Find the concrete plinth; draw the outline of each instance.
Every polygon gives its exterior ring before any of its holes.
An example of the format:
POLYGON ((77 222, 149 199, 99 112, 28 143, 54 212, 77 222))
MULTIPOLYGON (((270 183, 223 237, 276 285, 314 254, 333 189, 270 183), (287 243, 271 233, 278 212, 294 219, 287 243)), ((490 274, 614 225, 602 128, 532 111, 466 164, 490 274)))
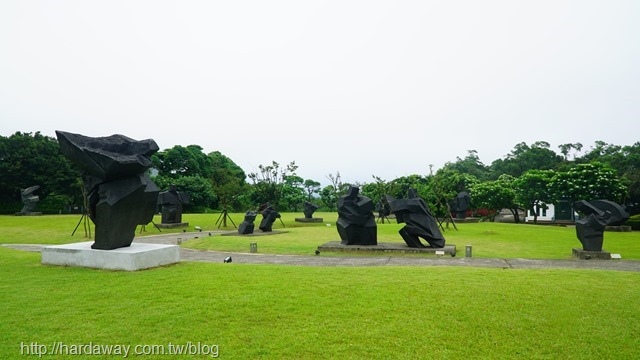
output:
POLYGON ((180 223, 166 223, 154 224, 159 228, 167 228, 165 229, 184 227, 188 227, 190 223, 186 222, 182 222, 180 223))
POLYGON ((604 251, 588 251, 580 249, 574 248, 573 247, 572 252, 573 256, 584 260, 594 259, 605 260, 610 260, 611 256, 610 252, 604 251))
POLYGON ((317 249, 322 252, 364 252, 377 253, 381 252, 388 253, 412 253, 433 254, 437 255, 441 252, 452 256, 456 256, 456 246, 453 244, 446 245, 442 248, 413 248, 401 243, 379 243, 376 245, 344 245, 337 241, 332 241, 319 246, 317 249))
POLYGON ((180 261, 180 253, 179 246, 175 245, 152 244, 146 243, 132 243, 131 246, 110 250, 96 250, 91 248, 92 241, 44 247, 41 253, 41 262, 44 264, 96 268, 100 269, 133 271, 171 264, 176 263, 180 261))
POLYGON ((323 222, 323 218, 295 218, 296 223, 297 222, 308 223, 323 222))

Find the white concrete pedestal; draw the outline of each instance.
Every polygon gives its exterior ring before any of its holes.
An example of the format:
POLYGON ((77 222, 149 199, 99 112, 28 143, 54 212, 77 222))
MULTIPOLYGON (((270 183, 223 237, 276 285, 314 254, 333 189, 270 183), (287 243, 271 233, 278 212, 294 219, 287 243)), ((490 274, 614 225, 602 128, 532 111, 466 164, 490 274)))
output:
POLYGON ((178 245, 171 245, 140 243, 133 243, 128 247, 121 248, 110 250, 97 250, 91 248, 92 241, 61 245, 49 246, 43 248, 41 254, 41 260, 42 264, 60 265, 69 266, 86 267, 102 269, 133 271, 176 263, 180 261, 180 250, 178 245))

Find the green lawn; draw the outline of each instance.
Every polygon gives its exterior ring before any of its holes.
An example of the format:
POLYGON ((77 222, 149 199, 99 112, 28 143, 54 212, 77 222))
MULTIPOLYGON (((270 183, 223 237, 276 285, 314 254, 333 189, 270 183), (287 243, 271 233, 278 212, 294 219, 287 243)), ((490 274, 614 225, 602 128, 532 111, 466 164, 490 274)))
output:
MULTIPOLYGON (((473 257, 506 258, 555 259, 571 259, 571 248, 580 248, 581 244, 577 238, 574 227, 567 227, 540 225, 493 223, 486 222, 474 224, 464 223, 457 224, 458 231, 451 226, 443 232, 447 243, 456 245, 459 252, 463 253, 466 245, 473 245, 473 257)), ((315 213, 314 217, 320 217, 325 220, 321 223, 303 223, 295 222, 295 218, 304 216, 296 213, 283 213, 282 221, 278 220, 273 224, 273 230, 285 232, 277 235, 255 237, 237 236, 207 236, 184 243, 183 246, 195 249, 240 252, 249 252, 249 242, 258 242, 259 253, 311 255, 319 245, 340 239, 335 226, 337 213, 315 213)), ((35 217, 0 216, 0 243, 29 243, 58 244, 85 241, 85 232, 81 223, 74 235, 70 236, 80 219, 80 215, 51 215, 35 217)), ((604 249, 613 253, 620 253, 625 260, 640 260, 640 232, 605 232, 604 249)), ((190 224, 188 230, 193 232, 195 226, 201 227, 203 231, 220 230, 236 231, 230 221, 225 228, 216 224, 220 214, 185 214, 182 220, 190 224)), ((404 225, 393 222, 377 225, 378 241, 405 244, 397 231, 404 225)), ((143 232, 137 231, 138 236, 161 234, 149 223, 143 232)), ((243 219, 243 214, 231 213, 230 218, 238 226, 243 219)), ((162 229, 162 233, 180 233, 181 229, 162 229)), ((260 221, 260 215, 255 222, 255 232, 261 232, 258 228, 260 221)), ((156 217, 155 222, 159 224, 160 218, 156 217)), ((339 257, 345 254, 334 254, 339 257)))
MULTIPOLYGON (((596 270, 526 270, 453 267, 319 267, 183 262, 175 265, 136 272, 126 272, 40 265, 40 254, 0 247, 0 301, 2 308, 0 358, 18 359, 35 346, 48 346, 60 343, 70 352, 75 346, 120 344, 128 346, 130 359, 208 358, 212 356, 133 355, 136 345, 138 351, 168 349, 168 345, 215 345, 220 359, 417 359, 635 359, 640 351, 640 273, 596 270)), ((539 258, 554 250, 527 250, 529 241, 549 242, 546 237, 562 242, 556 248, 563 251, 579 245, 573 229, 509 224, 459 224, 459 230, 445 231, 446 240, 462 246, 473 241, 475 255, 487 246, 485 255, 510 254, 523 249, 539 258), (522 240, 512 239, 520 232, 522 240)), ((0 217, 1 243, 62 243, 86 240, 83 232, 70 237, 79 216, 24 218, 0 217)), ((296 253, 295 240, 278 240, 298 233, 300 243, 336 240, 335 217, 321 225, 297 226, 284 218, 287 234, 259 237, 261 252, 267 248, 266 241, 277 243, 274 247, 296 253)), ((636 234, 605 233, 605 247, 621 244, 624 257, 638 240, 636 234)), ((214 230, 216 215, 187 215, 184 219, 207 230, 214 230)), ((378 226, 383 241, 394 239, 397 224, 378 226)), ((43 358, 78 359, 112 359, 124 356, 47 356, 43 358)), ((204 239, 220 242, 227 237, 213 236, 204 239)), ((145 235, 158 231, 148 227, 145 235)), ((242 241, 231 236, 228 241, 242 241)))

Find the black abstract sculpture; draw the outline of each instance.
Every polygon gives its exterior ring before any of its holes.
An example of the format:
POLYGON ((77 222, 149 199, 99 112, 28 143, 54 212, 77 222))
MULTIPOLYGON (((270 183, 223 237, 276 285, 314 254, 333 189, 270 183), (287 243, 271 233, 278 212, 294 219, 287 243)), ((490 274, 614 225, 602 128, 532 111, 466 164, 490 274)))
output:
POLYGON ((39 196, 35 195, 33 193, 41 187, 37 185, 33 186, 21 190, 21 198, 23 205, 23 209, 17 214, 22 215, 28 214, 34 212, 34 211, 39 200, 39 196))
POLYGON ((169 191, 160 192, 158 197, 157 204, 161 206, 161 212, 162 218, 161 222, 167 224, 182 223, 183 204, 188 204, 190 200, 190 197, 188 193, 178 191, 176 185, 170 185, 169 191))
POLYGON ((305 218, 310 219, 313 217, 313 213, 319 208, 319 206, 307 201, 304 202, 304 207, 303 212, 305 216, 305 218))
POLYGON ((339 217, 336 224, 338 232, 341 238, 341 244, 346 245, 377 245, 377 227, 373 212, 374 206, 372 200, 365 196, 359 195, 359 187, 351 186, 346 194, 338 199, 338 213, 339 217))
POLYGON ((138 141, 118 134, 106 137, 91 137, 60 131, 56 132, 62 153, 83 170, 83 180, 88 196, 88 215, 95 225, 95 241, 91 248, 107 250, 131 246, 137 225, 143 225, 152 221, 156 206, 159 190, 146 173, 151 164, 150 156, 159 150, 155 141, 150 139, 138 141))
POLYGON ((457 193, 456 197, 449 202, 450 207, 452 211, 456 212, 456 219, 464 219, 466 216, 466 211, 470 208, 471 198, 470 194, 465 191, 457 193))
POLYGON ((281 214, 274 209, 270 204, 266 204, 260 207, 260 211, 263 217, 261 222, 258 228, 264 232, 272 232, 272 225, 276 219, 281 217, 281 214))
POLYGON ((625 207, 611 201, 605 200, 595 200, 589 201, 581 200, 574 203, 574 209, 586 215, 586 216, 576 221, 576 233, 579 240, 582 244, 585 251, 602 251, 603 245, 603 235, 606 226, 617 226, 621 225, 631 216, 626 212, 625 207))
POLYGON ((245 214, 243 222, 240 223, 238 229, 238 233, 241 234, 253 234, 254 230, 254 222, 257 215, 257 213, 253 211, 249 210, 245 214))
POLYGON ((386 196, 387 201, 396 217, 397 222, 406 224, 399 232, 407 245, 413 248, 424 248, 428 247, 435 248, 443 248, 445 244, 445 240, 438 227, 437 221, 431 213, 425 201, 418 196, 415 189, 409 189, 407 199, 396 199, 389 195, 386 196), (425 246, 420 240, 420 236, 428 242, 429 246, 425 246))

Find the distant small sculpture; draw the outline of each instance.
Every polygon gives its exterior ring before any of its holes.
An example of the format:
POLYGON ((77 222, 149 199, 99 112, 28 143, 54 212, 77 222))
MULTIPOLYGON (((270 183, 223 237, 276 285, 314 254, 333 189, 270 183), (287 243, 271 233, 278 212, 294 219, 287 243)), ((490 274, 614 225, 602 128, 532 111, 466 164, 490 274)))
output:
POLYGON ((152 165, 150 156, 160 149, 154 140, 150 139, 138 141, 119 134, 103 137, 91 137, 60 131, 56 132, 62 153, 83 170, 83 180, 88 196, 88 215, 95 225, 95 241, 91 248, 107 250, 131 246, 137 225, 144 225, 152 221, 155 212, 159 189, 149 178, 147 171, 152 165))
POLYGON ((377 227, 373 212, 374 206, 372 200, 365 196, 359 195, 359 187, 351 186, 346 194, 338 199, 338 213, 339 217, 336 224, 338 232, 341 238, 341 244, 346 245, 377 245, 377 227))
POLYGON ((165 224, 176 224, 182 223, 183 204, 188 204, 190 200, 190 197, 188 193, 178 191, 176 185, 170 185, 169 191, 160 192, 158 197, 157 204, 162 206, 161 210, 162 218, 161 222, 165 224))
POLYGON ((17 214, 22 215, 28 214, 34 212, 34 211, 39 200, 39 196, 35 195, 33 193, 41 187, 37 185, 33 186, 21 190, 21 198, 23 205, 23 209, 17 214))
POLYGON ((469 193, 465 191, 457 193, 456 197, 449 202, 450 207, 452 211, 456 212, 456 219, 466 219, 466 212, 470 207, 471 201, 471 197, 469 193))
POLYGON ((276 219, 281 217, 280 213, 275 210, 270 204, 265 204, 259 209, 263 217, 261 222, 258 228, 264 232, 272 232, 272 225, 276 219))
POLYGON ((603 247, 603 235, 606 226, 618 226, 623 224, 630 216, 626 211, 625 207, 611 201, 605 200, 595 200, 589 201, 581 200, 574 203, 574 209, 586 215, 586 216, 576 221, 576 233, 579 240, 582 244, 585 251, 596 251, 601 252, 603 247))
POLYGON ((305 216, 305 218, 310 219, 313 217, 313 213, 319 208, 319 206, 307 201, 305 201, 304 204, 304 208, 303 212, 305 216))
POLYGON ((239 224, 238 231, 239 234, 253 234, 254 230, 254 222, 257 215, 257 213, 253 211, 250 210, 246 212, 244 217, 244 221, 239 224))
POLYGON ((416 189, 408 189, 407 199, 396 199, 389 195, 386 195, 387 201, 396 217, 397 222, 406 224, 399 232, 407 245, 413 248, 424 248, 428 247, 435 248, 443 248, 445 245, 445 240, 439 229, 436 219, 431 213, 425 201, 417 195, 416 189), (430 246, 426 246, 420 241, 420 237, 426 240, 430 246))

